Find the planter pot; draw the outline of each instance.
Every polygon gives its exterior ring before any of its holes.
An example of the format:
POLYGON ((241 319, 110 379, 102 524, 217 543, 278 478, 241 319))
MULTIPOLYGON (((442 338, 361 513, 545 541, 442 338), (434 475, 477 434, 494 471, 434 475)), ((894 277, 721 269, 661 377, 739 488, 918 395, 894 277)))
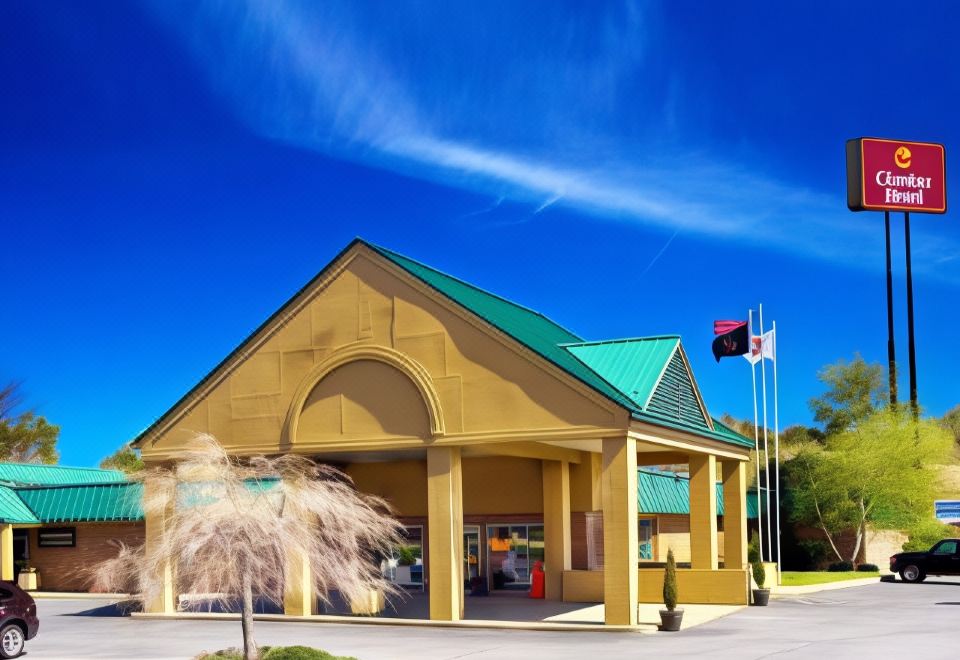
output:
POLYGON ((665 609, 660 610, 661 623, 660 630, 663 631, 679 631, 680 629, 683 615, 683 609, 677 609, 672 611, 665 609))
POLYGON ((21 572, 18 577, 17 581, 19 586, 26 591, 39 590, 40 580, 39 573, 35 572, 21 572))
POLYGON ((767 606, 769 601, 770 595, 770 589, 753 589, 753 604, 757 606, 767 606))
POLYGON ((377 590, 370 589, 362 598, 356 600, 351 603, 351 612, 356 615, 366 615, 373 616, 379 614, 384 608, 385 603, 383 593, 377 590))

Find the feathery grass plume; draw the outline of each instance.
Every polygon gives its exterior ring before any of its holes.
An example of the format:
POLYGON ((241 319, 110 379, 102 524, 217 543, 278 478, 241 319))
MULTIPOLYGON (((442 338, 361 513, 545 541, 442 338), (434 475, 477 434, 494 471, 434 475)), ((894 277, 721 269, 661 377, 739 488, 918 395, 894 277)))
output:
POLYGON ((285 568, 299 561, 308 563, 315 595, 328 604, 331 591, 337 591, 347 603, 360 600, 376 589, 388 596, 399 595, 398 589, 382 575, 378 561, 402 542, 402 526, 390 516, 390 508, 384 500, 358 492, 348 476, 334 468, 298 455, 230 457, 211 435, 199 435, 174 465, 148 468, 130 477, 143 484, 142 505, 145 515, 165 521, 146 545, 136 548, 122 547, 116 557, 95 566, 92 575, 93 588, 103 591, 129 591, 145 604, 162 594, 164 572, 173 565, 179 593, 210 595, 210 602, 227 607, 241 600, 245 658, 258 658, 252 635, 253 595, 277 606, 283 605, 285 568))

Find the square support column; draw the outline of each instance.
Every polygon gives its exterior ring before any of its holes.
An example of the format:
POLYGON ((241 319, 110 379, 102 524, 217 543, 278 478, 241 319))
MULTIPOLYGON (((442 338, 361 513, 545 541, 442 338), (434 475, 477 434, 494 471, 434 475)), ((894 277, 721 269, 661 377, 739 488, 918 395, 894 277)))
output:
POLYGON ((292 616, 304 616, 316 614, 316 600, 314 592, 311 568, 303 552, 292 551, 288 559, 288 563, 285 569, 284 600, 284 614, 292 616))
POLYGON ((723 484, 724 524, 724 560, 725 568, 742 569, 747 565, 747 542, 746 479, 747 463, 743 461, 731 461, 721 461, 723 484))
MULTIPOLYGON (((156 577, 159 584, 159 590, 148 600, 144 602, 144 612, 152 614, 171 614, 175 612, 177 598, 175 582, 174 563, 171 557, 160 567, 160 574, 156 577)), ((169 519, 173 514, 173 510, 145 511, 145 537, 146 551, 150 552, 150 548, 161 541, 166 530, 169 519)), ((144 492, 144 499, 148 501, 148 493, 144 492)))
POLYGON ((601 486, 603 513, 605 623, 609 625, 636 625, 638 621, 638 509, 636 441, 628 437, 603 439, 601 486))
POLYGON ((459 447, 428 447, 427 452, 428 546, 428 571, 429 607, 431 620, 457 621, 463 618, 463 535, 461 451, 459 447))
POLYGON ((563 596, 562 588, 563 572, 571 569, 571 519, 570 496, 570 464, 562 461, 542 460, 544 528, 545 584, 545 600, 562 600, 563 596))
POLYGON ((14 577, 13 536, 13 528, 12 524, 5 524, 0 527, 0 579, 7 581, 13 581, 14 577))
POLYGON ((716 456, 701 454, 690 454, 689 459, 690 481, 690 523, 691 567, 696 569, 718 570, 718 543, 716 491, 717 473, 716 456))

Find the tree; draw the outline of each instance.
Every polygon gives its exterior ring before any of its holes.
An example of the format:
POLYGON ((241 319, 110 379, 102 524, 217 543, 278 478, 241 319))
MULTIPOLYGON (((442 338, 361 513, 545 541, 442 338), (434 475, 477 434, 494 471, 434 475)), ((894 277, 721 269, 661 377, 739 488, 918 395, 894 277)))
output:
POLYGON ((16 462, 54 464, 60 459, 56 448, 60 427, 50 424, 43 416, 37 416, 32 410, 15 414, 15 410, 21 406, 23 400, 19 384, 14 382, 0 388, 0 460, 16 462))
POLYGON ((828 437, 824 446, 808 443, 786 465, 790 486, 789 495, 794 521, 820 528, 838 560, 856 561, 863 544, 868 524, 878 528, 902 529, 911 527, 928 515, 936 484, 936 467, 949 453, 953 441, 943 428, 929 420, 916 421, 902 410, 882 409, 863 419, 849 430, 828 437), (838 534, 855 532, 855 542, 849 557, 842 556, 837 541, 838 534))
POLYGON ((60 459, 56 447, 59 434, 59 427, 48 423, 44 417, 35 415, 31 412, 26 412, 17 416, 0 422, 0 459, 13 462, 54 464, 60 459))
POLYGON ((283 605, 285 568, 303 560, 309 565, 313 588, 324 601, 334 589, 348 602, 358 601, 375 589, 392 595, 396 588, 381 575, 378 560, 401 542, 401 525, 389 516, 385 501, 357 492, 349 478, 340 471, 296 455, 244 458, 230 457, 210 435, 199 436, 173 467, 146 468, 132 476, 143 484, 143 508, 146 516, 163 516, 166 522, 148 547, 123 548, 116 558, 101 563, 93 572, 94 589, 107 591, 133 589, 145 603, 156 598, 162 589, 165 566, 175 565, 179 587, 192 593, 217 594, 224 607, 240 600, 244 653, 248 660, 259 657, 253 637, 253 594, 279 606, 283 605))
POLYGON ((115 452, 101 461, 99 465, 100 469, 112 469, 119 470, 125 473, 130 474, 137 472, 144 469, 145 465, 139 455, 138 451, 125 444, 115 452))
POLYGON ((823 424, 826 435, 844 432, 849 430, 867 418, 875 411, 883 406, 887 393, 882 365, 876 363, 868 364, 858 353, 850 363, 840 360, 823 368, 817 376, 828 387, 827 392, 808 401, 816 422, 823 424))
POLYGON ((957 443, 960 443, 960 404, 952 408, 945 414, 941 420, 941 424, 952 433, 957 443))

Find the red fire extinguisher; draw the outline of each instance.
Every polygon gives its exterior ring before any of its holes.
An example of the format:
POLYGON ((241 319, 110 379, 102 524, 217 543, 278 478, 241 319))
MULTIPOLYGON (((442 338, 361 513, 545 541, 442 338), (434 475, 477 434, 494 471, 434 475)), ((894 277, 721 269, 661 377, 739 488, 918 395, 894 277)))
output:
POLYGON ((531 572, 531 588, 528 596, 531 598, 543 599, 545 596, 545 574, 542 566, 542 562, 538 560, 535 562, 531 572))

